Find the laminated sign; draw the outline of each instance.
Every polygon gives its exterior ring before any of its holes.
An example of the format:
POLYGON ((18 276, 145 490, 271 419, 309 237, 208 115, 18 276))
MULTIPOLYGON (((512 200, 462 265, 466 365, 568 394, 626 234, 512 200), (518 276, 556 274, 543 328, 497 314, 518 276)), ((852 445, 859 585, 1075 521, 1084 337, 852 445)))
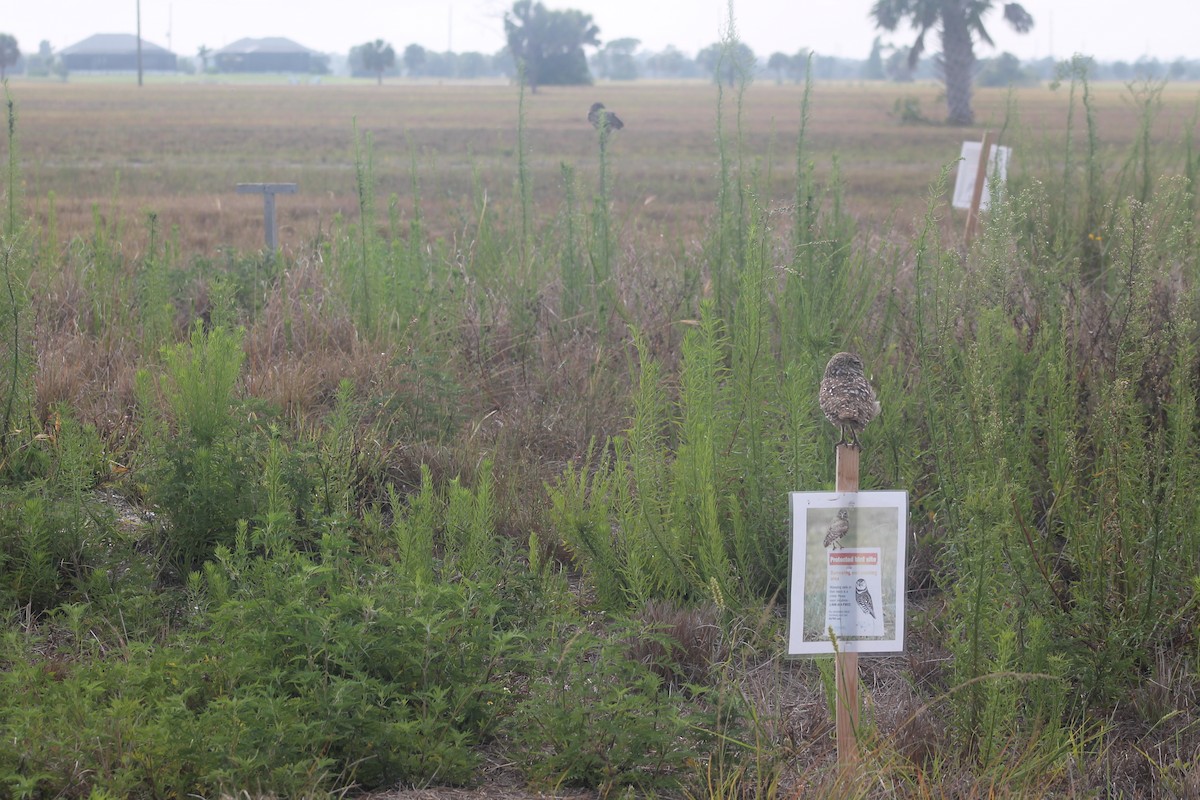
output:
MULTIPOLYGON (((963 141, 952 199, 952 206, 961 209, 969 209, 972 204, 982 147, 982 142, 963 141)), ((989 148, 989 152, 980 200, 979 211, 987 211, 990 207, 992 187, 991 182, 993 177, 998 180, 999 188, 1003 190, 1007 177, 1007 169, 1012 153, 1012 147, 994 145, 989 148)))
POLYGON ((792 528, 791 581, 789 609, 789 655, 831 654, 835 652, 896 652, 904 649, 905 589, 905 536, 907 512, 906 492, 800 493, 791 494, 792 528))

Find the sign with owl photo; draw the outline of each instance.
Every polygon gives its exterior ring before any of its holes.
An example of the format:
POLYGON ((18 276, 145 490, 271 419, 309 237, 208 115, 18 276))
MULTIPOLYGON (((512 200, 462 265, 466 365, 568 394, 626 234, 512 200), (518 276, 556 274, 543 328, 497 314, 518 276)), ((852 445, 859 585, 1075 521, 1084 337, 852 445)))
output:
POLYGON ((898 652, 904 650, 905 588, 905 539, 907 512, 907 493, 891 491, 863 491, 850 493, 818 492, 791 493, 792 532, 788 655, 814 655, 841 652, 898 652))

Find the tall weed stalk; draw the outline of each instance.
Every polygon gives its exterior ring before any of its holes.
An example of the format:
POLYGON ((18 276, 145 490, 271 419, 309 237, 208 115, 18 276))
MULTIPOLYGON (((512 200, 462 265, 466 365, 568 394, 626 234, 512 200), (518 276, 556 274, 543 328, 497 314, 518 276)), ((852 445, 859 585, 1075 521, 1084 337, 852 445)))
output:
POLYGON ((743 166, 743 117, 745 96, 751 80, 751 74, 742 57, 741 45, 737 31, 731 2, 721 36, 720 49, 714 77, 717 89, 716 118, 718 169, 716 220, 707 245, 707 261, 713 296, 717 303, 717 313, 724 318, 729 318, 736 303, 737 276, 744 248, 743 232, 745 223, 747 179, 743 166), (725 115, 725 80, 727 75, 735 96, 735 115, 732 153, 727 138, 725 115))
POLYGON ((18 230, 19 188, 20 184, 18 166, 19 162, 16 133, 17 129, 17 109, 6 79, 3 81, 7 127, 7 159, 4 179, 6 208, 5 236, 10 239, 14 238, 18 230))
POLYGON ((4 468, 10 468, 12 452, 26 437, 17 435, 22 430, 32 434, 33 386, 33 371, 36 366, 31 312, 28 295, 28 282, 33 263, 24 247, 17 220, 19 178, 16 133, 16 106, 5 80, 4 87, 6 100, 8 157, 5 178, 7 217, 4 235, 0 239, 0 279, 4 280, 0 292, 0 454, 4 459, 4 468))

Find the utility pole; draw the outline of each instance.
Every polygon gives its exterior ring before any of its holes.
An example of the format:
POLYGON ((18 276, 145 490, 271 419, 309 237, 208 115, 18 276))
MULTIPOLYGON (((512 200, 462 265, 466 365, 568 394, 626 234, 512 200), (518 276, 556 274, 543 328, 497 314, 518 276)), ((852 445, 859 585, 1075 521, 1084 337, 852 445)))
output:
POLYGON ((140 0, 137 0, 136 6, 137 22, 137 60, 138 82, 140 88, 143 84, 143 70, 142 47, 141 25, 140 14, 140 0))

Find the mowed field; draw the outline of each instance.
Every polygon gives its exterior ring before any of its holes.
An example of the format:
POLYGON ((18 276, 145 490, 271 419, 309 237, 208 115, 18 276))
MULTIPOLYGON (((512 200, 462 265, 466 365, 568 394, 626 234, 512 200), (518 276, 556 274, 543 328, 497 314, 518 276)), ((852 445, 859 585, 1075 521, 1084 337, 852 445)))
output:
MULTIPOLYGON (((261 199, 234 193, 238 182, 296 182, 300 192, 278 201, 282 247, 302 248, 340 215, 357 215, 355 137, 370 145, 381 218, 392 194, 402 215, 412 210, 414 172, 425 224, 434 236, 452 236, 484 193, 494 209, 514 200, 518 150, 519 89, 511 86, 410 84, 230 85, 153 83, 140 88, 130 82, 11 83, 10 92, 17 105, 17 137, 24 203, 45 224, 53 207, 59 240, 92 232, 96 211, 110 224, 120 220, 126 248, 145 239, 147 213, 155 212, 165 232, 177 227, 182 252, 209 254, 222 247, 248 251, 262 246, 261 199)), ((562 164, 575 168, 586 200, 598 170, 597 138, 584 117, 591 102, 601 99, 626 122, 610 149, 614 218, 649 247, 657 242, 673 249, 701 236, 719 186, 718 110, 728 158, 751 159, 772 194, 759 200, 765 207, 782 207, 793 201, 803 86, 756 82, 743 95, 708 84, 638 83, 548 89, 525 97, 526 153, 538 214, 553 214, 564 203, 562 164)), ((840 170, 846 205, 864 222, 907 230, 926 205, 928 188, 965 139, 979 139, 984 128, 1003 132, 1003 142, 1014 147, 1013 179, 1061 168, 1071 100, 1067 87, 979 91, 976 102, 978 125, 970 130, 929 124, 901 124, 896 103, 913 100, 930 120, 945 116, 937 85, 816 84, 808 120, 805 160, 823 179, 840 170)), ((1129 150, 1143 120, 1127 86, 1092 86, 1096 122, 1106 151, 1129 150)), ((1196 90, 1185 85, 1164 89, 1152 132, 1159 157, 1172 151, 1196 119, 1196 90)), ((1073 128, 1081 143, 1087 133, 1077 96, 1073 128)))

